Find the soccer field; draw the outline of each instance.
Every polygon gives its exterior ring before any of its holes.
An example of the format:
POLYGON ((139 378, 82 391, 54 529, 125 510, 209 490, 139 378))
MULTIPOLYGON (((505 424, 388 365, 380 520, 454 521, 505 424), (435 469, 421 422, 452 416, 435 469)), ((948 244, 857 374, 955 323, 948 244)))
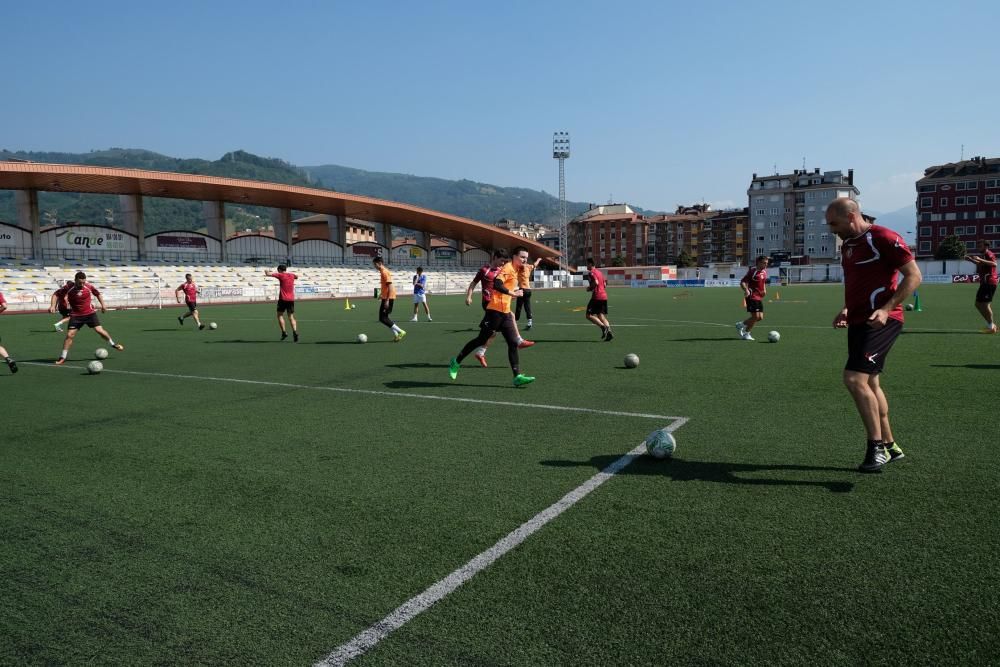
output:
POLYGON ((80 332, 66 367, 52 366, 62 344, 49 315, 0 316, 0 337, 22 368, 15 376, 0 368, 5 418, 0 443, 0 664, 308 664, 358 653, 357 665, 985 664, 1000 656, 1000 524, 995 517, 999 472, 994 401, 1000 382, 1000 337, 984 335, 970 286, 928 285, 919 289, 924 312, 910 313, 881 380, 891 405, 893 430, 907 457, 874 476, 854 471, 864 454, 864 431, 841 380, 847 336, 829 325, 842 304, 842 285, 773 287, 754 344, 738 339, 733 323, 744 318, 738 289, 609 289, 612 343, 583 318, 584 291, 535 291, 534 347, 521 351, 521 367, 536 383, 514 389, 502 339, 492 346, 486 370, 469 357, 455 382, 448 378, 447 363, 474 334, 482 310, 459 297, 430 295, 433 322, 408 322, 412 306, 404 295, 394 313, 409 335, 399 344, 377 320, 377 302, 299 302, 300 343, 279 342, 272 305, 203 306, 202 319, 220 324, 215 332, 177 324, 180 309, 111 312, 102 321, 125 352, 112 352, 101 375, 87 375, 84 365, 104 343, 90 329, 80 332), (672 427, 679 448, 671 461, 628 456, 650 431, 672 427), (641 356, 638 369, 623 367, 628 351, 641 356), (771 329, 781 332, 780 344, 765 342, 771 329))

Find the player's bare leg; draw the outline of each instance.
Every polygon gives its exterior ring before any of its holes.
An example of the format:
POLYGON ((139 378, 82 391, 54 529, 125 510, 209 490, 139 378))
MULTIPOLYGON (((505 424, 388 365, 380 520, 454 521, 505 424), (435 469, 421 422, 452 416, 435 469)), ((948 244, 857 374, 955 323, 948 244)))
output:
MULTIPOLYGON (((881 424, 878 397, 870 382, 872 375, 855 371, 845 370, 843 374, 843 382, 854 400, 856 407, 861 418, 869 441, 878 441, 882 440, 881 424)), ((875 386, 878 387, 877 375, 875 379, 875 386)), ((886 408, 886 418, 888 418, 887 407, 886 408)))
POLYGON ((64 340, 63 347, 60 357, 55 363, 58 365, 64 364, 68 356, 68 353, 73 344, 75 336, 79 330, 77 329, 68 329, 64 340))
POLYGON ((277 319, 278 323, 281 333, 281 340, 287 339, 286 327, 284 319, 284 313, 277 313, 277 319))
POLYGON ((290 313, 289 312, 288 316, 291 326, 293 334, 293 342, 298 342, 299 336, 297 329, 297 323, 294 314, 290 313))
POLYGON ((905 454, 899 445, 895 443, 890 424, 888 402, 880 386, 879 375, 875 374, 870 377, 869 384, 875 394, 877 400, 879 413, 880 431, 883 441, 888 449, 889 461, 895 461, 905 457, 905 454))
POLYGON ((977 301, 975 305, 978 310, 985 321, 989 329, 993 329, 994 323, 993 314, 990 302, 979 302, 977 301))
POLYGON ((0 346, 0 355, 5 361, 10 369, 11 373, 16 373, 18 369, 17 365, 13 358, 9 355, 8 351, 2 346, 0 346))
POLYGON ((198 309, 196 309, 189 314, 194 318, 194 319, 199 329, 204 329, 204 325, 201 323, 198 309))
POLYGON ((121 351, 125 349, 122 345, 115 343, 110 334, 101 326, 99 326, 94 329, 96 333, 106 340, 114 349, 121 351))

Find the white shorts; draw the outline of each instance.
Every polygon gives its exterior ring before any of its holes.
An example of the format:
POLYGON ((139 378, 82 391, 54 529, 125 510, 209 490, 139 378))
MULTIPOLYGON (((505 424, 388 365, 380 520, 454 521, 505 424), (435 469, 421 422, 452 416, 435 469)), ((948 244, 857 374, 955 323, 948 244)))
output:
POLYGON ((426 295, 424 294, 419 295, 415 294, 413 296, 413 303, 416 304, 426 303, 426 295))

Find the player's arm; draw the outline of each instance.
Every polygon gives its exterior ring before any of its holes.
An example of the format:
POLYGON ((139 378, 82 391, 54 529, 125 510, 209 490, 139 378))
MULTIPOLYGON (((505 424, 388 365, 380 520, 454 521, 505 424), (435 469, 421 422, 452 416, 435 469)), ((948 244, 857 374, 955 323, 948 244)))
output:
POLYGON ((986 266, 997 266, 997 262, 994 260, 990 260, 986 258, 979 258, 977 257, 979 265, 986 266))
POLYGON ((56 308, 57 301, 57 297, 56 293, 53 293, 50 298, 50 305, 48 311, 50 313, 54 313, 56 308))
POLYGON ((264 271, 264 275, 268 277, 274 277, 274 275, 269 269, 265 269, 264 271))
POLYGON ((588 285, 585 291, 591 292, 595 289, 595 281, 592 274, 588 272, 586 275, 586 280, 588 281, 588 285))
POLYGON ((94 291, 94 295, 95 295, 100 305, 101 311, 102 313, 106 313, 107 309, 102 296, 100 292, 94 291))
POLYGON ((179 286, 175 291, 175 298, 178 304, 182 303, 181 302, 180 293, 182 290, 182 286, 179 286))
POLYGON ((874 311, 869 318, 869 323, 874 327, 879 328, 885 324, 891 311, 910 298, 922 281, 922 275, 916 261, 912 260, 897 269, 903 278, 896 291, 890 299, 880 308, 874 311))
POLYGON ((835 317, 832 324, 834 328, 845 328, 848 326, 847 321, 848 310, 846 304, 838 313, 835 317))
POLYGON ((523 292, 520 288, 516 288, 513 290, 508 290, 504 284, 500 277, 495 277, 493 285, 493 289, 499 293, 515 297, 523 296, 523 292))
POLYGON ((482 279, 481 273, 477 272, 477 273, 472 280, 468 286, 466 292, 466 305, 470 306, 472 302, 472 294, 475 287, 482 279))

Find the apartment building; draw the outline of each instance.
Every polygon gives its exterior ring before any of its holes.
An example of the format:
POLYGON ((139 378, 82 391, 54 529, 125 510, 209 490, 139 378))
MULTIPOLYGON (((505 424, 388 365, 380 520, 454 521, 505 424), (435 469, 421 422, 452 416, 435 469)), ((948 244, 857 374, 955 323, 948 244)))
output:
POLYGON ((1000 158, 975 157, 969 160, 928 167, 924 172, 924 177, 916 181, 917 201, 917 237, 915 250, 918 257, 931 258, 942 241, 952 235, 957 236, 970 251, 975 250, 982 239, 989 240, 993 248, 1000 248, 1000 158))

